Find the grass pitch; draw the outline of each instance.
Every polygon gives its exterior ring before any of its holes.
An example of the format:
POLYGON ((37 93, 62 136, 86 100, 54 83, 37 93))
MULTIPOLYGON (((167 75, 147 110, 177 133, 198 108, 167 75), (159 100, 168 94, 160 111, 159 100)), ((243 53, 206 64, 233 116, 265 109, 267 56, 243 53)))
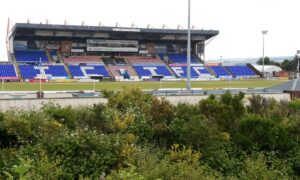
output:
MULTIPOLYGON (((166 88, 185 88, 187 82, 183 81, 175 82, 103 82, 91 83, 54 83, 52 82, 42 83, 42 90, 46 91, 83 90, 105 90, 103 89, 112 90, 119 90, 125 87, 137 87, 141 88, 145 90, 153 89, 166 88)), ((232 81, 191 81, 192 88, 214 89, 223 88, 261 88, 270 87, 284 82, 286 81, 280 80, 236 80, 232 81)), ((28 83, 22 82, 20 83, 3 83, 0 85, 2 91, 39 91, 40 83, 28 83)))

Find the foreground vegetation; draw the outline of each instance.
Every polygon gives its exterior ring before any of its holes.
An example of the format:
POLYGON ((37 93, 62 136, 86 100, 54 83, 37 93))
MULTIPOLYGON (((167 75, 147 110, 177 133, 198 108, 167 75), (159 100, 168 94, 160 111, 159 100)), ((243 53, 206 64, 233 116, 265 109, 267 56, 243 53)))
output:
MULTIPOLYGON (((135 87, 145 89, 173 88, 186 88, 186 81, 177 81, 175 82, 101 82, 93 84, 94 83, 42 83, 42 90, 45 91, 73 90, 120 90, 124 87, 135 87)), ((220 88, 228 88, 232 87, 237 88, 260 88, 269 87, 285 82, 281 80, 235 80, 233 81, 192 81, 192 88, 201 88, 205 89, 220 88)), ((1 85, 3 90, 8 91, 38 91, 40 87, 39 83, 5 83, 1 85)))
POLYGON ((195 105, 184 104, 172 105, 166 100, 144 94, 138 89, 126 89, 117 93, 106 91, 105 95, 109 97, 109 101, 107 105, 100 104, 89 107, 84 107, 75 109, 70 107, 63 108, 53 104, 47 104, 41 110, 28 112, 16 111, 10 111, 0 114, 0 179, 100 179, 191 179, 300 179, 300 101, 286 102, 277 102, 271 99, 265 99, 260 96, 254 96, 250 98, 250 104, 246 107, 243 102, 244 94, 233 95, 225 94, 219 97, 211 96, 195 105))

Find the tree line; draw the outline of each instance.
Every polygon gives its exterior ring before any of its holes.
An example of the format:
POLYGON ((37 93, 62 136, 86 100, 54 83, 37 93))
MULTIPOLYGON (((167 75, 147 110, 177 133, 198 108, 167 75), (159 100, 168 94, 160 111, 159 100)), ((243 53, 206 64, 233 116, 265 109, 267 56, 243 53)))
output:
MULTIPOLYGON (((279 62, 274 61, 269 58, 270 57, 265 57, 264 60, 264 64, 267 65, 273 65, 281 67, 282 69, 283 70, 292 72, 296 72, 297 71, 298 61, 300 61, 300 57, 296 55, 297 56, 294 56, 292 60, 288 60, 286 59, 282 62, 281 63, 279 62)), ((257 64, 262 65, 263 63, 263 58, 260 58, 257 62, 257 64)))

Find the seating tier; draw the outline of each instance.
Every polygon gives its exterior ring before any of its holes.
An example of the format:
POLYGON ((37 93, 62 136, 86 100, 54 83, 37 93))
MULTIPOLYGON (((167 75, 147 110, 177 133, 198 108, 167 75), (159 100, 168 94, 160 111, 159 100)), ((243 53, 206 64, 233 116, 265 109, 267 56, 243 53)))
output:
POLYGON ((37 63, 41 61, 42 62, 48 62, 48 58, 46 52, 44 51, 15 51, 15 55, 17 63, 18 62, 37 62, 37 63))

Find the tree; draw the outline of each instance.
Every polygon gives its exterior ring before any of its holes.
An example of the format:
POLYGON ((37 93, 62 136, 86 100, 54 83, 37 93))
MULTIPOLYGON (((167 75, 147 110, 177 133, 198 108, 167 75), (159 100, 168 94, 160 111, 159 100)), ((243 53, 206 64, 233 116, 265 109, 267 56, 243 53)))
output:
MULTIPOLYGON (((264 65, 271 65, 280 66, 280 63, 273 61, 268 57, 265 57, 264 60, 264 65)), ((257 64, 262 65, 263 64, 263 60, 264 59, 260 58, 259 59, 257 62, 257 64)))
POLYGON ((252 151, 256 149, 263 151, 273 151, 279 150, 284 151, 290 146, 291 142, 286 128, 279 124, 267 118, 263 118, 260 116, 250 116, 241 121, 240 125, 239 132, 236 139, 237 143, 240 144, 243 149, 252 151))
POLYGON ((204 115, 209 121, 210 122, 218 126, 221 131, 230 132, 234 131, 236 129, 239 119, 244 115, 245 111, 243 104, 244 93, 241 92, 237 95, 232 96, 229 92, 228 92, 224 94, 219 98, 211 95, 210 97, 204 100, 200 101, 198 106, 200 113, 204 115))
POLYGON ((297 69, 298 61, 300 60, 300 56, 299 58, 297 55, 292 59, 294 60, 285 60, 281 63, 281 67, 283 70, 290 71, 296 71, 297 69))
POLYGON ((203 116, 200 115, 196 116, 192 116, 188 119, 185 119, 187 120, 177 118, 171 123, 169 127, 171 132, 176 138, 177 143, 180 143, 188 145, 195 147, 207 146, 215 135, 212 131, 212 130, 211 126, 209 129, 208 120, 203 116))
POLYGON ((252 179, 261 179, 265 180, 270 179, 290 179, 290 177, 288 177, 288 168, 284 167, 279 168, 281 169, 274 167, 270 167, 269 163, 265 156, 263 154, 259 154, 258 157, 250 157, 246 158, 245 163, 245 171, 241 172, 239 179, 245 180, 252 179))

